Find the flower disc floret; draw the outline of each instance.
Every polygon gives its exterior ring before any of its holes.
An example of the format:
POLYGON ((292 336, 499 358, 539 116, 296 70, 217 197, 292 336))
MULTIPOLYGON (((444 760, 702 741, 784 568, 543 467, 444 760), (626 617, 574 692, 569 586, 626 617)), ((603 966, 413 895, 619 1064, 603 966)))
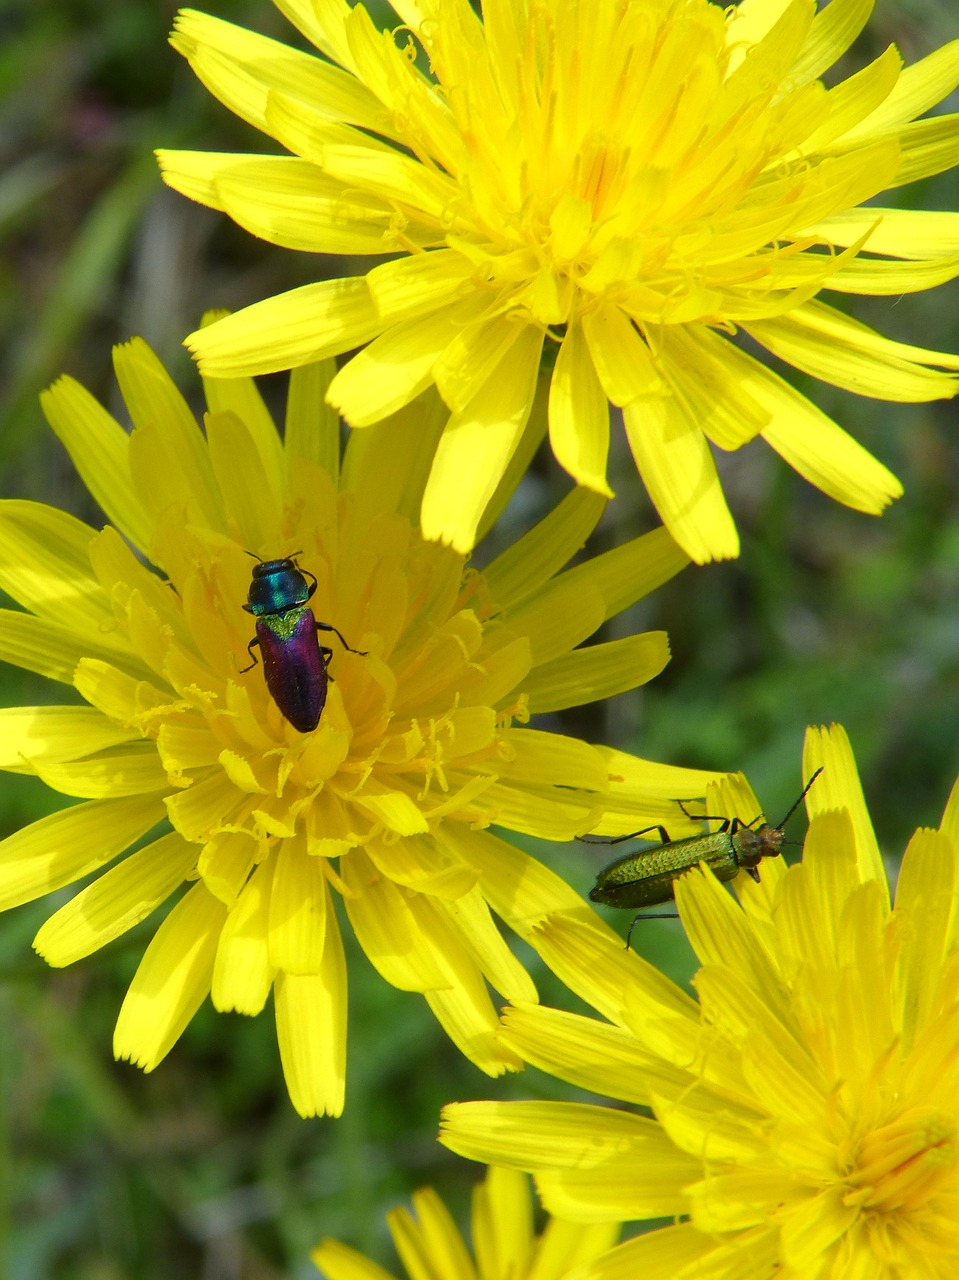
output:
POLYGON ((544 344, 550 356, 549 435, 554 455, 578 482, 606 494, 611 405, 621 411, 630 450, 654 503, 678 542, 696 560, 735 555, 739 545, 709 445, 734 450, 758 435, 830 497, 875 514, 902 492, 897 479, 804 397, 732 339, 739 331, 796 369, 862 395, 918 402, 956 394, 959 357, 886 339, 820 299, 822 291, 894 296, 935 286, 959 274, 959 215, 867 206, 879 193, 946 169, 959 162, 959 116, 920 117, 959 85, 959 40, 905 69, 894 46, 830 89, 821 78, 848 50, 870 16, 870 0, 713 3, 709 0, 484 0, 481 17, 466 0, 396 0, 397 30, 380 32, 362 3, 276 1, 323 57, 316 58, 189 9, 177 17, 173 42, 213 94, 291 153, 278 157, 160 151, 166 182, 274 244, 315 253, 393 256, 364 276, 316 283, 258 303, 187 340, 205 371, 220 376, 271 371, 361 346, 330 387, 331 400, 354 426, 378 421, 434 384, 451 412, 424 497, 423 528, 464 551, 473 544, 485 504, 524 437, 544 344))

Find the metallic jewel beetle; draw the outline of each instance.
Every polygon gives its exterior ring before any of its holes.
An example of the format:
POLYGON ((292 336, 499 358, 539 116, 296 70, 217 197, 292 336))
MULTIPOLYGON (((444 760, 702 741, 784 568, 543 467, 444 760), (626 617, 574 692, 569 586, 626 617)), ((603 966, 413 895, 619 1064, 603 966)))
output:
POLYGON ((247 645, 252 661, 241 673, 252 669, 257 664, 253 646, 260 647, 267 687, 283 716, 302 734, 317 728, 327 697, 329 677, 328 667, 333 651, 319 644, 318 631, 333 631, 348 651, 365 656, 365 652, 351 648, 334 626, 316 620, 309 602, 317 587, 317 580, 313 574, 301 569, 292 557, 258 562, 254 567, 245 610, 256 617, 256 637, 247 645))

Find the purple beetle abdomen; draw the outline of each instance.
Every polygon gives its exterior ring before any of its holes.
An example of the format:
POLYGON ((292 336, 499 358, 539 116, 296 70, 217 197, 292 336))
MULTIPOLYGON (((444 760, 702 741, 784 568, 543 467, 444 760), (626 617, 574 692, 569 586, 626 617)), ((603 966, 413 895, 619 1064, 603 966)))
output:
POLYGON ((286 609, 283 613, 260 615, 256 621, 256 634, 263 660, 266 683, 275 702, 287 720, 301 733, 309 733, 317 727, 326 701, 329 677, 326 663, 328 652, 319 645, 316 621, 309 605, 286 609))

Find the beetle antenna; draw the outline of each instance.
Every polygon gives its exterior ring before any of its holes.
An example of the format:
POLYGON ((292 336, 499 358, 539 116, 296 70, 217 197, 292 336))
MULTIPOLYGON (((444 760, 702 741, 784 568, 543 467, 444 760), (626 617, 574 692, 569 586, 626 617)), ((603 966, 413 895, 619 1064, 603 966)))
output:
MULTIPOLYGON (((265 562, 263 558, 256 554, 245 549, 243 549, 245 554, 246 554, 261 564, 265 562)), ((299 550, 292 552, 285 558, 290 559, 294 559, 298 556, 303 554, 302 550, 299 550)))
POLYGON ((824 767, 820 766, 813 774, 807 783, 797 800, 790 809, 783 820, 775 829, 779 831, 782 831, 795 811, 797 810, 809 791, 811 787, 818 777, 823 771, 824 767))

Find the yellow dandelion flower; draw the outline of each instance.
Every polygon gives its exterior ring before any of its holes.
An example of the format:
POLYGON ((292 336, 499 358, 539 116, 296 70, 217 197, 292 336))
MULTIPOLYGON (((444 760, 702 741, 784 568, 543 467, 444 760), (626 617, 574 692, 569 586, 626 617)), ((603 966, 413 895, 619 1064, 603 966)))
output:
MULTIPOLYGON (((138 339, 115 350, 116 373, 135 430, 129 435, 79 384, 63 377, 43 397, 45 413, 111 524, 99 531, 61 511, 30 501, 0 502, 0 584, 26 611, 0 611, 1 656, 77 689, 87 706, 13 708, 0 712, 0 768, 37 775, 55 790, 83 801, 0 842, 0 908, 14 906, 102 871, 41 927, 34 945, 52 965, 66 965, 103 947, 188 886, 154 933, 119 1015, 114 1051, 149 1070, 163 1058, 208 994, 217 1009, 257 1014, 273 992, 280 1051, 291 1098, 302 1114, 341 1111, 344 1087, 346 974, 333 890, 372 965, 395 987, 422 992, 455 1044, 492 1075, 521 1064, 501 1043, 487 981, 507 998, 536 999, 532 982, 497 930, 490 909, 526 938, 548 911, 587 906, 555 874, 487 830, 489 825, 563 841, 590 827, 631 829, 639 812, 662 821, 674 795, 703 794, 705 774, 653 764, 525 724, 529 716, 635 688, 669 660, 666 636, 656 632, 578 648, 609 617, 682 568, 687 560, 663 528, 563 572, 600 517, 604 500, 580 489, 479 574, 449 547, 424 541, 414 520, 443 416, 430 396, 370 432, 354 433, 340 465, 340 422, 323 402, 333 365, 305 366, 292 375, 283 439, 251 380, 207 380, 205 434, 156 356, 138 339), (329 676, 318 726, 301 733, 271 695, 253 647, 254 619, 244 610, 255 565, 250 556, 293 557, 314 590, 306 604, 330 640, 326 661, 306 667, 306 681, 329 676)), ((267 671, 277 648, 262 633, 267 671)))
MULTIPOLYGON (((402 1207, 387 1212, 387 1221, 394 1244, 410 1280, 532 1280, 563 1280, 581 1263, 587 1262, 607 1251, 618 1237, 618 1224, 599 1223, 587 1226, 553 1217, 537 1235, 533 1228, 533 1210, 527 1178, 513 1170, 490 1167, 483 1183, 474 1189, 472 1208, 472 1255, 440 1197, 430 1187, 413 1194, 414 1215, 402 1207)), ((328 1238, 313 1251, 311 1258, 327 1280, 395 1280, 394 1276, 351 1248, 328 1238)))
POLYGON ((959 275, 959 214, 863 206, 880 192, 947 169, 959 162, 959 117, 919 118, 959 84, 959 40, 905 69, 895 47, 829 90, 820 77, 844 55, 871 15, 872 0, 749 0, 724 8, 710 0, 484 0, 482 19, 466 0, 394 0, 399 30, 379 32, 365 7, 342 0, 274 0, 323 57, 317 58, 190 9, 179 13, 172 40, 213 95, 289 151, 287 157, 159 151, 165 181, 273 244, 321 254, 392 255, 365 276, 323 281, 260 302, 187 339, 205 372, 217 376, 267 372, 362 347, 332 382, 330 398, 354 427, 378 421, 434 383, 451 413, 423 499, 423 531, 464 551, 471 548, 484 507, 524 436, 543 346, 552 365, 548 436, 557 459, 578 482, 605 494, 611 404, 620 409, 636 466, 666 526, 695 561, 734 556, 739 544, 709 445, 732 451, 759 434, 797 471, 839 502, 875 515, 902 491, 895 477, 806 398, 731 339, 740 331, 793 367, 860 395, 917 402, 956 395, 959 357, 890 340, 820 300, 821 290, 889 296, 926 289, 959 275))
POLYGON ((524 1005, 508 1012, 505 1040, 527 1060, 590 1090, 651 1108, 655 1118, 587 1105, 552 1103, 464 1104, 447 1107, 445 1142, 464 1155, 533 1171, 550 1211, 589 1222, 674 1216, 676 1223, 635 1238, 576 1272, 577 1280, 685 1280, 715 1278, 945 1280, 955 1275, 959 1244, 959 1006, 955 997, 959 978, 959 782, 954 789, 939 830, 917 830, 903 858, 894 907, 847 738, 837 727, 807 734, 803 774, 825 767, 806 800, 811 819, 801 865, 763 862, 761 884, 737 878, 740 904, 711 876, 694 869, 678 882, 677 903, 702 967, 694 980, 699 1005, 665 983, 657 992, 634 957, 568 920, 548 923, 543 955, 609 1022, 524 1005))

